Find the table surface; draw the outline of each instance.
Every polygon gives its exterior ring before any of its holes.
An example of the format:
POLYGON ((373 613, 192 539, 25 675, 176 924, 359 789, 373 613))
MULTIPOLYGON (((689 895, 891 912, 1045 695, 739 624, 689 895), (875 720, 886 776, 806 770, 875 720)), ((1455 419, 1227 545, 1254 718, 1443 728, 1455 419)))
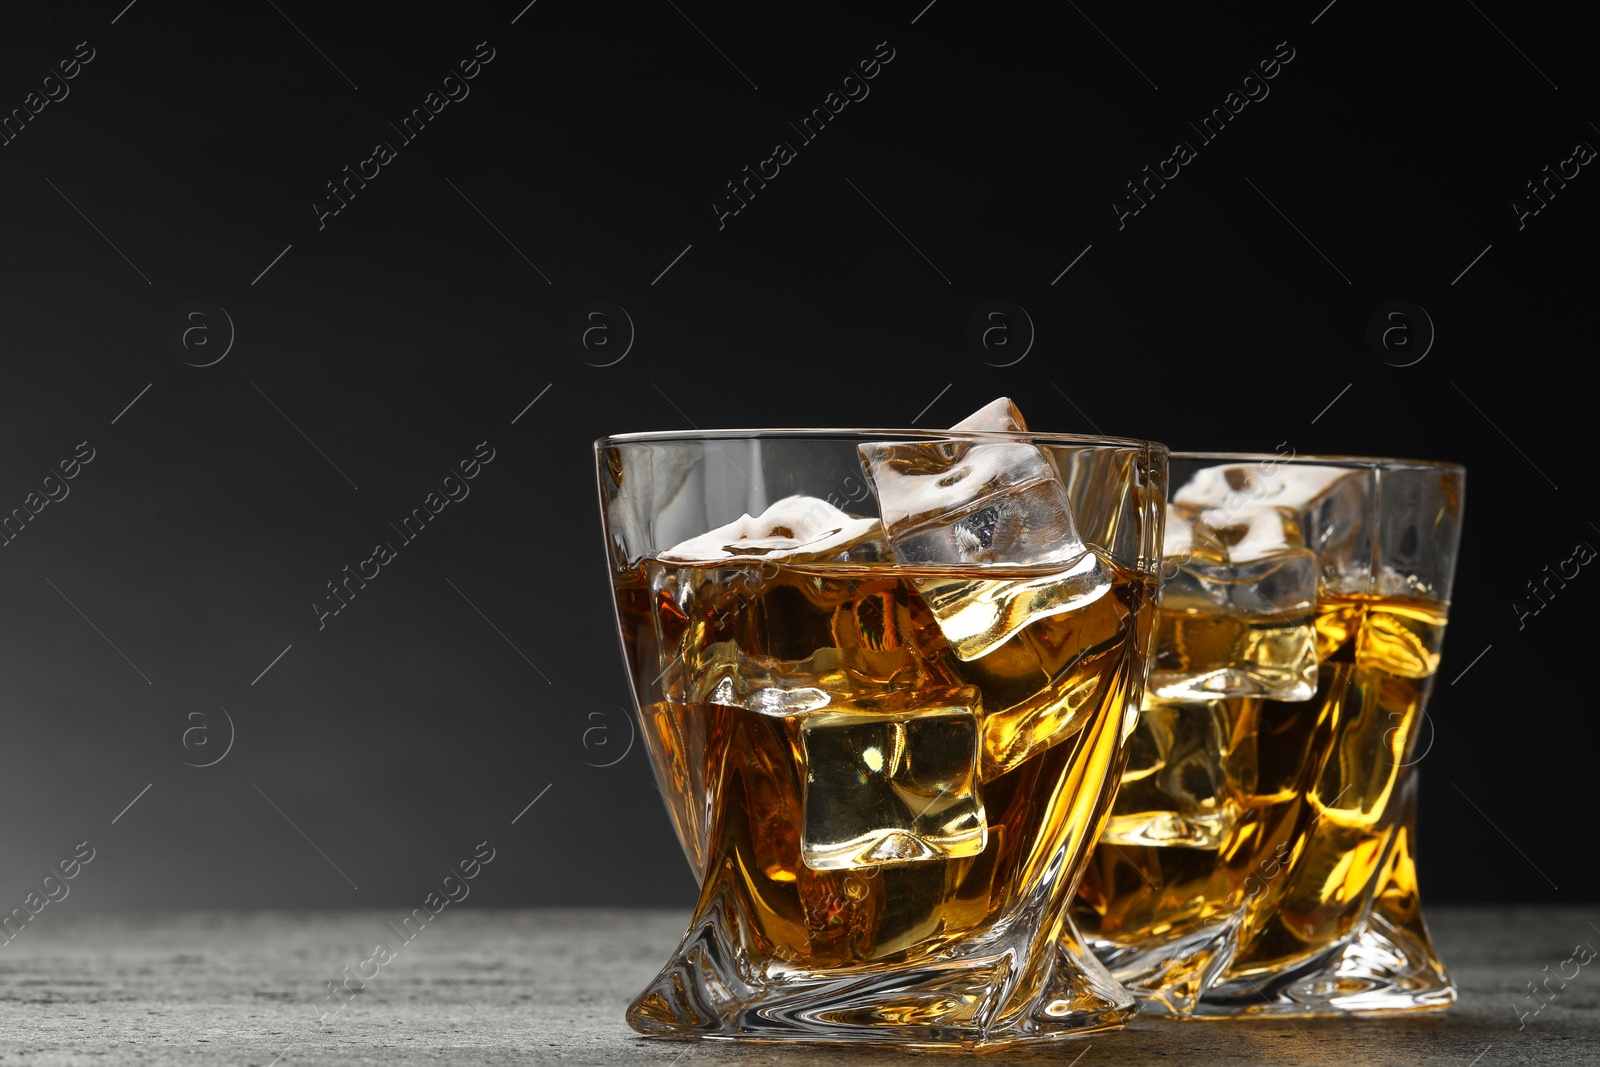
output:
MULTIPOLYGON (((686 913, 642 910, 495 910, 464 907, 443 913, 381 969, 343 1014, 325 1023, 327 983, 370 956, 378 941, 398 942, 386 923, 400 921, 403 911, 102 915, 42 914, 8 944, 0 945, 0 1063, 273 1065, 363 1063, 711 1065, 741 1063, 828 1064, 911 1064, 930 1055, 892 1050, 641 1039, 622 1022, 623 1009, 666 959, 686 924, 686 913)), ((1599 905, 1586 908, 1432 908, 1429 923, 1461 994, 1453 1009, 1400 1018, 1179 1023, 1153 1019, 1037 1051, 1000 1052, 974 1060, 983 1067, 1007 1063, 1072 1064, 1440 1064, 1471 1065, 1600 1063, 1600 966, 1582 968, 1565 986, 1551 978, 1543 1010, 1518 1019, 1536 1005, 1527 986, 1561 970, 1577 944, 1600 945, 1599 905)), ((935 1056, 955 1064, 971 1057, 935 1056)))

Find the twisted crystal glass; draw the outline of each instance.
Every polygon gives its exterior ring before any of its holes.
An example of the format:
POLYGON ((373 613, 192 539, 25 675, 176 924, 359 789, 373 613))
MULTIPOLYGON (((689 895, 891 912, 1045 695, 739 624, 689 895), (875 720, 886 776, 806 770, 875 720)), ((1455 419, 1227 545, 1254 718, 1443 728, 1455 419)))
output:
POLYGON ((1140 699, 1155 609, 1166 456, 1158 444, 1021 432, 812 430, 631 434, 596 442, 603 523, 626 666, 656 780, 701 892, 681 945, 626 1013, 635 1030, 660 1037, 883 1043, 987 1049, 1121 1025, 1135 1001, 1079 943, 1067 908, 1119 779, 1140 699))
POLYGON ((1465 471, 1455 465, 1387 459, 1178 453, 1171 460, 1173 490, 1165 528, 1160 619, 1146 703, 1110 823, 1078 892, 1075 915, 1099 958, 1154 1012, 1192 1018, 1265 1013, 1328 1014, 1443 1008, 1456 996, 1421 918, 1414 861, 1418 742, 1440 658, 1461 521, 1465 471))

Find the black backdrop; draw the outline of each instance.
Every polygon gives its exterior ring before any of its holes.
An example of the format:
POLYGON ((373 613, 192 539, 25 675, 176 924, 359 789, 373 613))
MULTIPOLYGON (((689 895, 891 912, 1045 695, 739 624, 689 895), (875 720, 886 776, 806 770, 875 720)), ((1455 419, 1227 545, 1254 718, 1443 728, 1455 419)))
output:
POLYGON ((1575 26, 1501 2, 1399 9, 1362 0, 1275 5, 997 7, 950 0, 772 10, 694 0, 605 7, 562 0, 412 6, 100 1, 4 15, 0 371, 0 509, 25 508, 0 553, 0 911, 8 911, 83 840, 97 850, 62 909, 413 906, 484 839, 496 860, 472 886, 480 903, 686 904, 693 888, 628 722, 596 513, 590 441, 607 432, 695 427, 948 424, 997 394, 1015 396, 1038 429, 1153 437, 1176 448, 1381 454, 1459 460, 1471 471, 1455 607, 1422 766, 1421 878, 1430 900, 1580 900, 1594 896, 1583 826, 1597 730, 1585 684, 1587 567, 1519 621, 1524 585, 1600 539, 1577 444, 1592 409, 1592 246, 1600 181, 1583 162, 1599 142, 1588 42, 1575 26), (312 605, 485 440, 493 460, 339 615, 320 619, 312 605), (1026 309, 1028 332, 1015 307, 988 349, 968 346, 969 318, 991 299, 1026 309), (746 168, 771 176, 736 215, 727 188, 746 168), (599 299, 604 332, 570 340, 573 314, 599 299), (789 125, 832 102, 839 112, 809 139, 789 125), (1523 188, 1551 167, 1542 207, 1523 188))

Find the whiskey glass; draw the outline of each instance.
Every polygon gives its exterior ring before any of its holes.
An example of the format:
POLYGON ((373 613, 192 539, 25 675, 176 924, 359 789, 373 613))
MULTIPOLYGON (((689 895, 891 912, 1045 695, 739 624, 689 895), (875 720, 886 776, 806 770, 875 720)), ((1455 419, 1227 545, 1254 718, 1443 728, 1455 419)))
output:
POLYGON ((1190 1018, 1267 1014, 1379 1013, 1448 1007, 1456 997, 1420 911, 1414 856, 1419 749, 1426 704, 1438 670, 1461 524, 1465 470, 1447 463, 1351 457, 1174 453, 1163 554, 1163 589, 1147 697, 1114 811, 1078 892, 1074 915, 1095 952, 1151 1013, 1190 1018))
POLYGON ((980 1049, 1068 1037, 1123 1024, 1136 1004, 1082 945, 1071 927, 1069 903, 1120 777, 1145 678, 1158 578, 1167 450, 1149 442, 1012 431, 755 430, 626 434, 596 441, 602 517, 624 660, 656 782, 700 890, 684 939, 625 1016, 643 1035, 980 1049))

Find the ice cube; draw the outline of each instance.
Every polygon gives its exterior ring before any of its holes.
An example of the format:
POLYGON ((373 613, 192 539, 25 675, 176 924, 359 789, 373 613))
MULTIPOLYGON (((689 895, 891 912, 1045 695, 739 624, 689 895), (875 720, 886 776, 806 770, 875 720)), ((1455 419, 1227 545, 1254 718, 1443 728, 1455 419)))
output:
POLYGON ((953 431, 1024 431, 1028 429, 1024 417, 1011 399, 1006 397, 1000 397, 950 427, 953 431))
MULTIPOLYGON (((753 627, 768 583, 779 575, 778 562, 867 562, 889 558, 878 519, 854 517, 815 497, 791 496, 774 502, 758 516, 743 515, 733 522, 680 543, 659 554, 650 574, 650 596, 660 609, 653 613, 657 633, 661 675, 669 701, 700 701, 708 697, 698 662, 734 664, 741 662, 738 642, 730 650, 718 647, 725 641, 755 634, 753 627)), ((825 621, 812 628, 815 642, 790 658, 798 660, 829 644, 825 621)), ((784 714, 779 708, 791 702, 802 707, 817 704, 812 694, 796 694, 773 703, 773 713, 784 714)), ((761 675, 766 668, 758 668, 746 674, 761 675)), ((848 582, 830 583, 845 590, 848 582)), ((719 679, 713 676, 707 684, 714 687, 719 679)))
POLYGON ((816 712, 802 719, 800 733, 806 773, 801 839, 802 858, 810 869, 824 870, 971 857, 982 853, 987 843, 987 824, 978 786, 978 715, 972 706, 927 706, 905 713, 816 712))
POLYGON ((1258 504, 1237 505, 1230 510, 1168 504, 1163 554, 1165 579, 1162 590, 1155 659, 1148 682, 1153 695, 1170 700, 1204 700, 1234 696, 1261 696, 1288 701, 1307 700, 1315 694, 1318 662, 1313 617, 1318 585, 1318 558, 1303 542, 1296 516, 1290 509, 1258 504))
POLYGON ((658 555, 666 562, 714 562, 733 559, 808 561, 870 561, 883 559, 884 544, 878 519, 854 517, 819 498, 796 495, 777 500, 758 516, 745 515, 721 527, 685 541, 658 555))
POLYGON ((1290 464, 1270 460, 1253 463, 1237 463, 1216 465, 1195 471, 1171 497, 1171 502, 1186 506, 1230 510, 1243 504, 1265 504, 1298 510, 1306 507, 1322 497, 1339 482, 1353 478, 1359 481, 1365 473, 1364 469, 1313 464, 1290 464))
POLYGON ((1031 445, 950 440, 908 444, 875 444, 859 446, 879 500, 884 527, 901 563, 1023 564, 1059 562, 1077 558, 1084 549, 1076 534, 1064 490, 1040 450, 1031 445))
POLYGON ((1323 588, 1341 592, 1368 592, 1372 567, 1371 533, 1366 522, 1372 483, 1369 469, 1315 464, 1288 464, 1270 460, 1260 462, 1223 464, 1197 470, 1171 497, 1171 502, 1187 509, 1213 510, 1222 516, 1211 519, 1218 528, 1234 523, 1233 514, 1257 507, 1273 507, 1292 517, 1297 525, 1300 544, 1317 555, 1323 588))
MULTIPOLYGON (((1104 564, 1077 536, 1065 487, 1042 450, 1026 442, 973 438, 858 445, 863 467, 875 491, 886 538, 898 563, 935 569, 960 567, 965 573, 913 579, 959 659, 970 661, 989 653, 1036 619, 1071 611, 1103 595, 1111 585, 1104 564), (972 578, 971 570, 986 567, 1028 569, 1031 573, 986 579, 972 578)), ((1020 430, 1026 426, 1014 404, 1002 397, 956 425, 955 431, 1020 430)))
POLYGON ((854 701, 943 689, 962 684, 948 666, 949 655, 923 600, 887 568, 839 574, 784 568, 765 560, 746 569, 658 564, 661 571, 651 586, 663 660, 664 698, 673 703, 714 703, 785 717, 824 708, 839 699, 854 701))
MULTIPOLYGON (((1049 748, 1067 741, 1085 726, 1111 692, 1126 684, 1128 667, 1121 653, 1138 624, 1128 604, 1113 594, 1073 613, 1043 617, 985 656, 961 666, 961 678, 981 691, 983 712, 983 731, 980 773, 984 781, 993 781, 1049 748)), ((1131 732, 1137 710, 1124 725, 1131 732)))
POLYGON ((900 695, 959 685, 934 662, 925 660, 909 649, 868 650, 859 648, 823 648, 801 661, 786 661, 770 656, 748 654, 735 640, 711 644, 696 654, 684 657, 680 681, 670 669, 668 690, 681 702, 722 704, 774 716, 796 715, 844 703, 862 705, 900 695))
POLYGON ((1233 831, 1248 794, 1256 788, 1253 738, 1260 701, 1171 702, 1147 699, 1131 742, 1129 761, 1102 840, 1112 845, 1139 845, 1214 849, 1225 845, 1233 831))

